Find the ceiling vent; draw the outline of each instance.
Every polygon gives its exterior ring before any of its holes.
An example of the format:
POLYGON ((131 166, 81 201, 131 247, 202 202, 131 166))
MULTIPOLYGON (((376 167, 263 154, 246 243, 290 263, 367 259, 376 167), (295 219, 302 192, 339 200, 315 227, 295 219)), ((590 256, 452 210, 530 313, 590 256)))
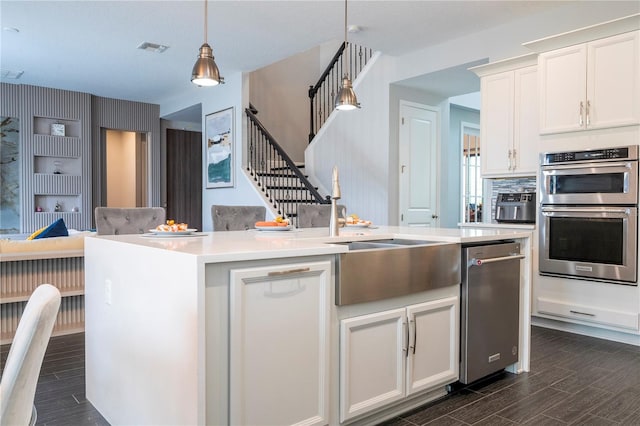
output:
POLYGON ((24 71, 0 70, 0 74, 2 79, 12 79, 16 80, 20 78, 23 75, 24 71))
POLYGON ((149 52, 162 53, 166 50, 167 50, 169 46, 163 45, 147 42, 143 42, 136 47, 139 49, 149 51, 149 52))

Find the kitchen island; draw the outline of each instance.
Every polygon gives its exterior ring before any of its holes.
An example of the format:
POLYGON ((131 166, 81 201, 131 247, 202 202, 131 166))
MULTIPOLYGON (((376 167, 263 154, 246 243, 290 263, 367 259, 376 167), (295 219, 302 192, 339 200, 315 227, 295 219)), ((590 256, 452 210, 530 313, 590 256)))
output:
POLYGON ((460 283, 385 300, 342 306, 335 305, 336 269, 338 257, 350 249, 341 242, 399 238, 461 245, 506 240, 520 241, 523 259, 520 287, 520 357, 508 370, 516 373, 529 370, 529 332, 531 265, 530 231, 521 230, 435 229, 427 228, 381 227, 373 228, 341 229, 340 237, 329 237, 327 227, 276 232, 243 231, 208 233, 165 238, 142 235, 88 237, 85 243, 86 357, 87 397, 111 424, 373 424, 446 394, 446 386, 458 380, 460 283), (418 338, 432 339, 421 366, 404 341, 412 317, 422 319, 413 326, 413 354, 418 338), (389 371, 372 380, 382 365, 390 365, 389 371))

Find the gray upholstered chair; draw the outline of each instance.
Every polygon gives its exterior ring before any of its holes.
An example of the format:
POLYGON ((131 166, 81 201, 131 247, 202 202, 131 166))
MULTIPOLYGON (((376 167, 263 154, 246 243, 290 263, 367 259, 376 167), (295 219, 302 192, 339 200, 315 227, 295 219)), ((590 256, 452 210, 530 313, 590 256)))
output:
MULTIPOLYGON (((330 223, 331 209, 331 204, 299 204, 297 208, 297 228, 329 227, 330 223)), ((346 218, 346 207, 343 205, 338 205, 338 218, 346 218)))
POLYGON ((159 207, 121 208, 105 207, 96 207, 94 212, 95 216, 97 235, 139 234, 145 233, 159 225, 165 222, 166 213, 164 208, 159 207))
POLYGON ((214 231, 232 231, 253 229, 256 222, 265 220, 266 216, 266 208, 263 206, 240 206, 218 205, 212 205, 211 210, 214 231))
POLYGON ((32 425, 36 423, 37 413, 34 404, 35 393, 44 355, 50 339, 61 301, 61 295, 57 288, 49 284, 41 284, 31 295, 26 305, 20 320, 6 360, 0 383, 0 425, 32 425))

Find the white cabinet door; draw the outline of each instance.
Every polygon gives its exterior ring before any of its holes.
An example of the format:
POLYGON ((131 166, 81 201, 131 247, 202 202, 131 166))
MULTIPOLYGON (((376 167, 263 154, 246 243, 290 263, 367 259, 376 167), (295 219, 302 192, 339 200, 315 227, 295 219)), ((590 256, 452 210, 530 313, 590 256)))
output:
POLYGON ((539 134, 538 123, 537 66, 529 66, 509 71, 483 76, 481 82, 481 94, 482 98, 481 115, 481 166, 483 176, 535 175, 537 171, 538 163, 538 146, 539 134))
POLYGON ((326 425, 329 421, 329 374, 330 306, 331 262, 313 262, 237 270, 231 270, 230 276, 230 424, 247 425, 289 425, 293 424, 326 425))
POLYGON ((459 378, 459 297, 450 297, 442 299, 414 305, 407 307, 409 339, 409 354, 407 358, 407 395, 453 382, 459 378))
POLYGON ((577 45, 542 53, 539 57, 540 107, 540 134, 547 134, 640 124, 640 30, 577 45))
POLYGON ((406 347, 406 318, 405 309, 403 308, 341 320, 340 326, 340 421, 343 422, 359 415, 401 399, 405 396, 404 386, 406 347))
POLYGON ((536 175, 539 163, 538 155, 539 149, 539 118, 538 95, 537 66, 532 66, 514 70, 514 139, 512 172, 521 175, 536 175))
POLYGON ((588 109, 586 127, 591 129, 620 126, 640 123, 640 30, 591 42, 588 44, 587 61, 587 93, 586 97, 588 109))
POLYGON ((483 77, 481 81, 481 171, 483 176, 498 175, 510 173, 513 137, 513 122, 514 76, 513 72, 509 71, 483 77))
POLYGON ((459 376, 459 296, 454 296, 404 307, 342 320, 340 334, 340 421, 342 422, 403 399, 412 394, 436 388, 456 381, 459 376))
POLYGON ((545 134, 583 130, 584 124, 586 77, 586 65, 587 51, 585 45, 577 45, 540 54, 539 58, 540 104, 540 133, 545 134))

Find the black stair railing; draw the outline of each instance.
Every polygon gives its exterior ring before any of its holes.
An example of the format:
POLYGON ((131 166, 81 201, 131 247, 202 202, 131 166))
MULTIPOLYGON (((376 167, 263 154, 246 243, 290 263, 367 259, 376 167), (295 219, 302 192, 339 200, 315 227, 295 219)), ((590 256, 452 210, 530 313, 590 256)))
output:
POLYGON ((247 170, 254 180, 256 184, 262 191, 280 215, 287 217, 295 217, 298 203, 313 204, 321 204, 330 203, 317 190, 295 164, 255 115, 255 109, 247 108, 245 112, 247 117, 247 137, 248 151, 247 170))
POLYGON ((347 43, 343 42, 327 67, 320 77, 318 81, 314 86, 310 86, 308 93, 310 100, 310 126, 309 141, 310 143, 333 110, 335 102, 335 97, 342 83, 343 76, 347 70, 345 64, 347 56, 349 57, 349 65, 348 74, 353 82, 372 56, 372 49, 356 45, 352 43, 347 43))

